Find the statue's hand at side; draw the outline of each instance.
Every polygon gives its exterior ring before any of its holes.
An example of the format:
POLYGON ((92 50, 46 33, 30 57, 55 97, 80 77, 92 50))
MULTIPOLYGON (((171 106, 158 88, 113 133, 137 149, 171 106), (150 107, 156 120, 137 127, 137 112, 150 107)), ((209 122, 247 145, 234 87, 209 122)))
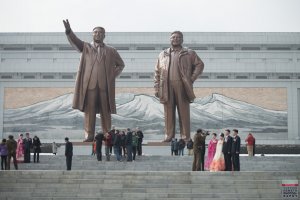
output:
POLYGON ((70 24, 68 20, 68 19, 64 20, 63 21, 65 28, 66 33, 69 33, 71 30, 70 24))

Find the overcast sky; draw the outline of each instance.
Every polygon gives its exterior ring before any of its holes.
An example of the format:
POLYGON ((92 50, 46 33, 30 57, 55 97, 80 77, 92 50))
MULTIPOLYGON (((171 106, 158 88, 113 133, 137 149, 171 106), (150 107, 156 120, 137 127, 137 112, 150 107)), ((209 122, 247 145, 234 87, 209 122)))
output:
POLYGON ((72 29, 76 32, 90 32, 94 26, 104 26, 108 32, 170 32, 174 30, 201 32, 300 32, 300 0, 0 0, 0 32, 60 32, 64 31, 62 20, 68 18, 71 24, 72 29))

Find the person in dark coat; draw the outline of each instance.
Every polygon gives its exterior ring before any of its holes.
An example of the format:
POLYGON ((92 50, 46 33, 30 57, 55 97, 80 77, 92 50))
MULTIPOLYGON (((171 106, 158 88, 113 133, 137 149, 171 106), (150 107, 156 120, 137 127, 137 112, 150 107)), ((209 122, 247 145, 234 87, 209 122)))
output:
POLYGON ((97 159, 98 161, 102 161, 102 143, 104 139, 104 134, 101 132, 100 132, 95 136, 96 142, 96 151, 97 159))
POLYGON ((170 146, 171 146, 171 154, 172 156, 175 155, 175 138, 172 138, 170 146))
POLYGON ((110 161, 110 147, 114 145, 113 144, 112 138, 110 133, 106 133, 104 136, 105 145, 105 149, 106 161, 110 161))
POLYGON ((188 154, 190 157, 193 153, 193 147, 194 143, 191 138, 187 143, 188 154))
POLYGON ((8 151, 6 141, 6 139, 3 139, 1 144, 0 145, 1 164, 1 170, 7 170, 7 159, 8 151))
POLYGON ((222 151, 224 155, 225 165, 225 171, 231 171, 232 169, 232 162, 231 155, 232 141, 232 137, 230 135, 230 130, 228 129, 226 130, 225 131, 225 135, 222 151))
POLYGON ((7 170, 10 170, 10 166, 11 158, 13 158, 13 161, 15 169, 18 170, 17 160, 16 157, 17 143, 14 139, 12 135, 10 135, 9 134, 8 139, 6 142, 8 152, 7 163, 7 170))
POLYGON ((73 145, 70 141, 69 143, 69 139, 67 136, 65 139, 66 144, 65 145, 65 152, 66 160, 67 170, 71 170, 72 163, 73 149, 73 145))
POLYGON ((174 147, 174 151, 176 156, 178 156, 179 144, 177 138, 175 138, 174 147))
POLYGON ((198 129, 197 132, 194 137, 194 146, 193 144, 194 157, 192 170, 195 171, 204 171, 204 166, 205 148, 205 141, 208 134, 209 136, 209 134, 201 129, 198 129))
POLYGON ((138 139, 137 148, 137 153, 140 157, 142 154, 142 145, 144 136, 142 131, 137 127, 137 131, 136 131, 138 139))
POLYGON ((30 151, 32 147, 32 140, 29 135, 29 133, 24 134, 26 135, 26 136, 24 140, 24 163, 30 163, 30 156, 31 158, 30 153, 31 153, 30 151))
POLYGON ((240 171, 240 158, 239 160, 240 148, 241 140, 239 136, 238 135, 238 131, 237 129, 233 129, 233 137, 231 151, 232 156, 233 170, 236 171, 240 171))
POLYGON ((179 147, 179 156, 182 155, 183 156, 184 155, 184 151, 185 145, 186 145, 184 140, 181 138, 178 143, 179 147))
POLYGON ((114 152, 114 153, 116 157, 117 161, 121 161, 121 156, 120 152, 121 144, 121 136, 119 130, 116 130, 116 131, 113 142, 114 152))
POLYGON ((41 144, 40 139, 36 136, 34 136, 32 146, 33 146, 34 154, 34 163, 37 163, 35 162, 39 163, 39 153, 41 153, 41 144))
POLYGON ((115 126, 112 126, 112 130, 109 131, 109 133, 111 136, 111 142, 112 140, 111 144, 110 149, 110 154, 112 154, 113 145, 114 139, 115 141, 115 137, 116 131, 115 126))
POLYGON ((132 141, 132 149, 133 161, 135 161, 137 149, 138 143, 138 139, 137 132, 133 132, 132 141))
POLYGON ((127 151, 126 150, 126 141, 125 143, 126 137, 126 133, 128 132, 125 133, 126 130, 124 131, 119 132, 122 134, 120 134, 121 138, 121 142, 120 155, 122 156, 123 155, 125 159, 127 151))
POLYGON ((127 162, 132 162, 132 133, 130 129, 128 127, 127 132, 125 139, 125 143, 127 154, 127 162))

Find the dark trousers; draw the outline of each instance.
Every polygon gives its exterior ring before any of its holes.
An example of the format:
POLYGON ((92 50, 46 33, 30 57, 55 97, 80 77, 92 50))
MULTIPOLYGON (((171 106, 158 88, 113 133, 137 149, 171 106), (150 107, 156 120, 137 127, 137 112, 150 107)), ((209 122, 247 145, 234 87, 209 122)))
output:
POLYGON ((112 152, 113 146, 110 146, 109 149, 109 153, 112 154, 112 152))
POLYGON ((18 170, 17 160, 16 157, 16 153, 12 153, 14 154, 8 154, 7 161, 7 170, 10 170, 10 163, 12 157, 13 159, 13 161, 15 169, 18 170))
POLYGON ((1 169, 4 170, 5 169, 6 171, 7 167, 7 155, 3 155, 3 157, 1 154, 1 169))
POLYGON ((184 153, 184 149, 179 149, 179 156, 182 155, 183 157, 184 153))
POLYGON ((137 153, 139 156, 142 155, 142 141, 138 141, 137 148, 137 153))
POLYGON ((240 165, 239 154, 233 154, 232 156, 233 170, 236 171, 240 171, 240 165))
POLYGON ((34 154, 34 162, 37 162, 35 161, 39 162, 39 151, 36 151, 35 149, 34 154))
POLYGON ((194 153, 194 157, 192 171, 204 171, 204 161, 205 151, 197 151, 195 152, 194 153))
POLYGON ((226 153, 224 154, 225 166, 225 171, 232 171, 232 165, 231 154, 226 153))
POLYGON ((66 156, 66 160, 67 170, 71 170, 72 162, 72 156, 66 156))
POLYGON ((178 150, 174 150, 176 156, 177 154, 178 156, 178 150))
POLYGON ((121 157, 122 155, 122 151, 123 153, 124 158, 125 157, 126 151, 126 146, 121 146, 119 150, 120 152, 119 153, 121 157))
POLYGON ((201 167, 200 165, 200 171, 204 171, 204 167, 205 161, 204 163, 205 155, 205 151, 201 151, 201 161, 200 159, 201 165, 200 163, 201 167))
POLYGON ((175 151, 173 150, 171 150, 171 154, 172 156, 175 155, 175 151))
POLYGON ((97 154, 97 159, 98 161, 102 161, 102 145, 99 150, 98 148, 96 152, 97 154))
POLYGON ((105 146, 105 149, 106 161, 110 161, 110 146, 105 146))
POLYGON ((127 161, 132 161, 132 145, 128 145, 126 146, 127 154, 127 161))
POLYGON ((131 159, 135 160, 136 155, 137 151, 137 147, 136 146, 132 146, 132 152, 133 158, 131 159))
POLYGON ((24 163, 30 163, 30 147, 29 149, 25 149, 24 154, 24 163))
POLYGON ((117 161, 121 161, 120 148, 122 147, 118 146, 115 145, 114 148, 114 153, 116 157, 117 161))

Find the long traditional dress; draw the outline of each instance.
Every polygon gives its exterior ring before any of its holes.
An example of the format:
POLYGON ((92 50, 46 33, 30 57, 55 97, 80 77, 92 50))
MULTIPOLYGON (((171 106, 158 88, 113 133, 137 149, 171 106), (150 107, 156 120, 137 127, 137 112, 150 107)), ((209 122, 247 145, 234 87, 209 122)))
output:
POLYGON ((17 141, 16 157, 18 162, 24 162, 24 147, 23 138, 19 138, 17 141))
POLYGON ((225 169, 225 163, 224 156, 222 150, 223 144, 223 140, 219 140, 217 144, 216 151, 216 152, 210 166, 210 170, 211 172, 220 171, 224 171, 225 169))
POLYGON ((217 139, 211 139, 208 145, 208 152, 207 157, 205 161, 205 170, 210 170, 210 165, 214 157, 216 150, 216 148, 218 141, 217 139))

